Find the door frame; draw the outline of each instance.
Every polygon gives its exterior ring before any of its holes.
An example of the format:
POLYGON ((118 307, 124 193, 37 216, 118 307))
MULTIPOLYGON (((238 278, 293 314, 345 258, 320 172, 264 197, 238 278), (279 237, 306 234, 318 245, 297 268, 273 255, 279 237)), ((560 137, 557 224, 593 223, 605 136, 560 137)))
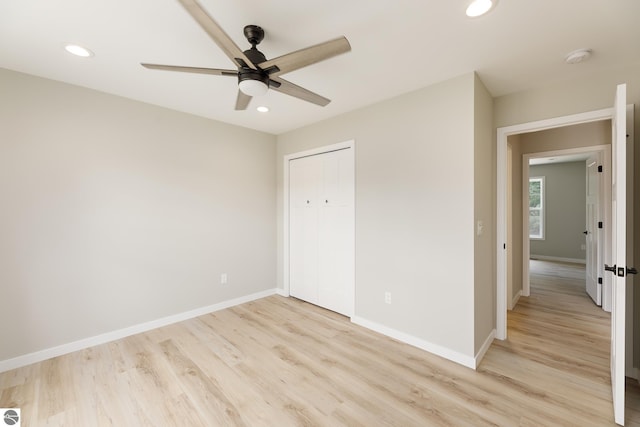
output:
MULTIPOLYGON (((289 164, 291 160, 347 149, 353 150, 354 172, 354 201, 353 205, 354 225, 354 247, 355 245, 355 153, 355 139, 342 142, 284 155, 283 160, 283 226, 282 230, 283 236, 283 257, 282 261, 283 269, 283 292, 280 294, 288 298, 290 295, 290 243, 289 239, 290 233, 289 202, 289 189, 290 185, 289 164)), ((355 278, 354 276, 351 300, 353 304, 350 317, 355 316, 355 278)), ((355 255, 353 262, 355 266, 355 255)))
MULTIPOLYGON (((530 159, 549 157, 559 157, 576 154, 599 153, 601 161, 604 166, 604 173, 602 185, 599 185, 599 203, 598 210, 604 223, 610 224, 611 198, 611 146, 607 144, 598 145, 542 152, 528 153, 522 155, 522 185, 523 227, 522 241, 523 245, 522 250, 522 296, 530 296, 530 270, 529 266, 530 252, 530 240, 528 230, 528 212, 529 200, 528 189, 529 171, 528 164, 530 159)), ((602 296, 602 307, 607 311, 611 311, 610 306, 610 294, 608 299, 604 297, 607 291, 610 293, 610 281, 606 275, 602 274, 603 279, 602 296), (606 310, 604 301, 607 301, 609 310, 606 310)), ((610 251, 611 242, 608 234, 605 233, 601 247, 604 251, 603 256, 610 251)), ((600 251, 600 244, 598 248, 600 251)))
POLYGON ((508 136, 590 122, 605 120, 611 120, 613 116, 613 107, 599 110, 553 118, 497 128, 497 158, 496 221, 496 338, 502 340, 507 339, 507 265, 506 261, 507 257, 506 241, 507 233, 506 224, 507 210, 506 206, 507 196, 507 183, 506 174, 507 164, 506 157, 508 136))

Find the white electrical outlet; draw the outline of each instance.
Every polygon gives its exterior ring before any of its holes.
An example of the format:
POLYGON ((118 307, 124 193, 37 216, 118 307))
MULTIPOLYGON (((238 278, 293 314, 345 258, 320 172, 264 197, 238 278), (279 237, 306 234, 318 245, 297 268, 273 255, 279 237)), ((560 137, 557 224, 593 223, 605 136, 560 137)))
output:
POLYGON ((228 283, 228 275, 226 273, 222 273, 220 276, 220 284, 225 285, 228 283))
POLYGON ((385 303, 387 304, 391 304, 391 293, 389 292, 385 292, 385 303))

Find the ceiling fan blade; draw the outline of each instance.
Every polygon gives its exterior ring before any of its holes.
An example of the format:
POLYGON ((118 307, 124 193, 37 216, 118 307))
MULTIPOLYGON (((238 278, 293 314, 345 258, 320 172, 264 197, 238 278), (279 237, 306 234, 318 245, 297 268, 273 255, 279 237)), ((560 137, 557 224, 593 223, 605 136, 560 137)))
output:
POLYGON ((179 0, 188 13, 194 18, 226 55, 240 67, 247 66, 253 69, 258 69, 218 24, 204 9, 196 0, 179 0))
POLYGON ((149 69, 183 72, 202 74, 216 75, 237 77, 238 73, 236 70, 216 69, 212 68, 194 67, 181 66, 165 65, 157 64, 141 63, 142 66, 149 69))
POLYGON ((249 104, 252 99, 252 97, 246 94, 239 90, 238 89, 238 93, 236 103, 235 110, 246 110, 249 104))
POLYGON ((258 64, 260 68, 266 71, 269 75, 274 77, 327 59, 340 54, 345 53, 351 50, 351 46, 345 37, 340 37, 335 39, 293 52, 258 64))
POLYGON ((323 107, 329 104, 332 101, 328 99, 308 90, 294 84, 286 80, 279 78, 272 78, 271 80, 277 84, 270 85, 270 89, 292 96, 323 107))

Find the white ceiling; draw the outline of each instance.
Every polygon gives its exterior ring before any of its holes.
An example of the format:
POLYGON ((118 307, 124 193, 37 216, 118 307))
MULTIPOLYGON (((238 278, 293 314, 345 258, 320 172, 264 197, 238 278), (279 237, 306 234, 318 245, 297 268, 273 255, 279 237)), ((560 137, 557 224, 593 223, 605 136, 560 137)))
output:
POLYGON ((247 111, 234 111, 237 86, 234 78, 147 70, 138 64, 142 62, 221 68, 235 67, 176 0, 4 0, 0 2, 0 67, 82 86, 274 134, 278 134, 475 70, 494 97, 633 63, 640 62, 640 0, 499 0, 496 8, 483 18, 469 19, 463 13, 470 0, 332 0, 312 1, 290 0, 201 0, 202 4, 243 50, 249 47, 242 33, 246 24, 260 24, 267 34, 259 49, 271 58, 343 35, 350 39, 351 52, 282 76, 288 80, 333 100, 327 107, 320 107, 271 91, 261 99, 255 98, 247 111), (570 66, 564 63, 565 54, 582 47, 593 48, 593 57, 587 62, 570 66), (75 42, 94 50, 95 56, 89 59, 75 58, 61 49, 65 42, 75 42), (256 112, 257 105, 268 105, 272 110, 265 114, 256 112))

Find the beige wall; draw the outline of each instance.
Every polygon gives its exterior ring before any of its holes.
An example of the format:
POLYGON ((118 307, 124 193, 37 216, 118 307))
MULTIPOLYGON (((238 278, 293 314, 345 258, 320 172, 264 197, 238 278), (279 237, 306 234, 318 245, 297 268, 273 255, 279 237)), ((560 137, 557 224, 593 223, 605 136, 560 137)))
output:
MULTIPOLYGON (((354 139, 356 164, 356 316, 469 357, 474 356, 474 209, 474 95, 475 75, 470 73, 463 76, 278 136, 278 151, 279 225, 282 218, 283 156, 311 148, 354 139), (385 291, 391 292, 393 304, 384 304, 385 291)), ((491 218, 487 217, 487 240, 491 239, 491 218)), ((282 244, 280 240, 278 254, 282 257, 282 244)), ((484 169, 487 159, 479 157, 484 169)), ((278 283, 283 283, 280 270, 278 283)))
POLYGON ((474 280, 475 304, 474 311, 475 338, 474 353, 478 353, 487 338, 495 328, 495 312, 496 250, 495 215, 496 199, 495 195, 496 181, 496 146, 494 142, 492 125, 493 103, 492 98, 479 78, 475 75, 474 94, 474 154, 475 158, 474 171, 474 199, 476 226, 481 222, 483 228, 480 235, 476 227, 474 253, 474 267, 475 273, 474 280))
MULTIPOLYGON (((496 127, 502 127, 507 126, 612 107, 613 103, 616 85, 627 82, 628 96, 628 102, 637 105, 640 101, 640 60, 634 67, 612 68, 605 72, 596 73, 568 81, 559 81, 546 86, 502 96, 494 99, 494 122, 496 127)), ((637 130, 640 122, 640 118, 637 114, 635 120, 637 130)))
POLYGON ((536 153, 561 149, 568 149, 586 147, 607 144, 611 144, 611 120, 600 121, 568 126, 536 132, 525 133, 521 135, 521 150, 522 154, 536 153))
POLYGON ((0 361, 276 287, 275 216, 276 208, 275 137, 74 86, 0 69, 0 256, 0 361), (228 273, 229 285, 220 286, 220 273, 228 273))

